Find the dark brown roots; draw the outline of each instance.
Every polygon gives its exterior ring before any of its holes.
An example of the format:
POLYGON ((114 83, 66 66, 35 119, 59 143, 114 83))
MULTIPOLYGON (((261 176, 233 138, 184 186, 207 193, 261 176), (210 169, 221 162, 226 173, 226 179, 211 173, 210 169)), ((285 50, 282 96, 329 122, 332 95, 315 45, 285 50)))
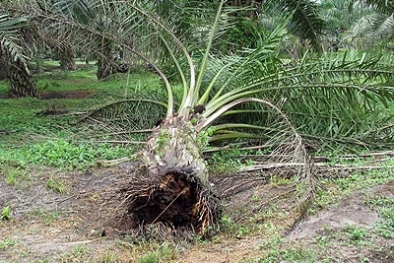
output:
POLYGON ((218 199, 208 187, 203 185, 198 178, 194 177, 189 171, 181 170, 169 170, 164 173, 156 174, 133 181, 122 189, 124 196, 125 216, 127 221, 131 220, 132 228, 142 230, 146 229, 154 225, 162 225, 166 226, 170 229, 182 229, 200 235, 206 236, 210 234, 212 230, 217 229, 221 213, 221 210, 218 199))

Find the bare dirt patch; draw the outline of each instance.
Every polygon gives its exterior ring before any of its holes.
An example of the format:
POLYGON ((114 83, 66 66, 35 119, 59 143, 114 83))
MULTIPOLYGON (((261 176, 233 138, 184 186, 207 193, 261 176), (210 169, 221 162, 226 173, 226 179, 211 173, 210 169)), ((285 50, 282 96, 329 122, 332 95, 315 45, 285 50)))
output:
POLYGON ((43 91, 39 93, 39 97, 42 99, 82 99, 86 98, 91 97, 97 93, 97 90, 72 90, 68 91, 43 91))
MULTIPOLYGON (((0 245, 3 241, 3 248, 0 248, 0 262, 137 262, 138 253, 145 253, 132 241, 126 243, 127 233, 117 226, 118 218, 117 212, 120 202, 115 192, 130 179, 130 175, 120 168, 97 169, 86 172, 61 172, 51 169, 33 169, 29 171, 31 177, 26 183, 10 186, 0 179, 0 207, 10 206, 12 219, 0 221, 1 230, 0 245), (49 178, 67 183, 67 192, 60 194, 47 186, 49 178)), ((296 215, 285 214, 274 222, 279 228, 269 230, 270 215, 268 211, 260 222, 256 222, 262 229, 253 229, 243 233, 233 233, 229 229, 210 240, 195 244, 179 244, 177 254, 164 262, 262 262, 267 255, 271 238, 277 235, 282 238, 282 242, 275 246, 275 250, 309 248, 316 252, 314 259, 326 259, 330 262, 359 262, 364 259, 370 262, 394 262, 394 236, 384 238, 374 234, 375 225, 383 220, 377 209, 366 204, 365 199, 369 196, 378 195, 382 197, 394 198, 394 182, 356 192, 315 215, 308 216, 292 231, 286 236, 282 236, 284 230, 294 222, 296 215), (354 227, 365 229, 367 236, 359 240, 352 240, 349 236, 354 227), (322 240, 328 241, 322 245, 322 240)), ((233 213, 234 217, 233 226, 248 223, 234 216, 241 213, 249 218, 252 211, 257 193, 265 192, 270 194, 260 196, 261 199, 268 200, 273 196, 282 196, 285 192, 281 187, 255 186, 253 181, 243 178, 244 186, 249 190, 224 199, 226 214, 233 213), (252 200, 248 207, 239 205, 241 200, 252 200)), ((225 195, 227 189, 222 189, 221 194, 225 195)), ((300 262, 314 262, 305 260, 300 262)))

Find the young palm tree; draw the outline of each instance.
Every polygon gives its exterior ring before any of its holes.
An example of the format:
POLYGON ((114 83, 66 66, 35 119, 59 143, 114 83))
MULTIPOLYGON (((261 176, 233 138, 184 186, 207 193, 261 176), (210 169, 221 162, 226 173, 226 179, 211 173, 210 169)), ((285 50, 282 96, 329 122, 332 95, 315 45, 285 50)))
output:
POLYGON ((27 25, 28 20, 23 17, 17 18, 13 18, 1 12, 0 17, 0 62, 4 75, 8 79, 10 87, 10 95, 13 97, 21 97, 30 96, 35 97, 37 94, 31 74, 27 66, 27 58, 25 54, 26 48, 22 47, 24 40, 29 32, 21 29, 27 25))

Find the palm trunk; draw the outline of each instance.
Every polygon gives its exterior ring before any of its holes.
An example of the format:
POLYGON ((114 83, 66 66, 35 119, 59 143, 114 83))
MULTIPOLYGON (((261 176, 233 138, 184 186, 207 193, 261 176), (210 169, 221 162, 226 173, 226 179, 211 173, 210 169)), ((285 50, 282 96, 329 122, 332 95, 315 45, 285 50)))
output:
POLYGON ((104 79, 110 76, 111 75, 116 74, 118 71, 118 67, 114 62, 111 57, 107 57, 101 56, 98 60, 98 66, 97 77, 100 81, 100 79, 104 79))
POLYGON ((112 50, 112 43, 108 40, 105 40, 105 39, 100 42, 98 50, 98 67, 97 76, 98 80, 106 78, 109 76, 118 72, 118 66, 114 63, 114 59, 111 54, 112 50))
POLYGON ((11 59, 10 55, 4 57, 9 61, 3 61, 4 68, 6 77, 9 81, 10 89, 10 97, 37 97, 37 92, 32 77, 25 63, 19 58, 15 60, 11 59))
POLYGON ((75 54, 73 49, 71 45, 69 44, 65 44, 58 50, 59 54, 60 62, 60 66, 62 70, 74 70, 76 69, 75 58, 75 54))
MULTIPOLYGON (((0 70, 0 81, 6 79, 7 77, 6 71, 4 70, 0 70)), ((0 59, 0 69, 5 69, 6 65, 2 59, 0 59)))
POLYGON ((181 116, 167 118, 161 125, 154 130, 145 148, 141 153, 141 164, 142 177, 132 182, 124 189, 127 214, 133 221, 134 227, 142 229, 141 226, 159 223, 172 227, 193 230, 200 234, 206 235, 208 230, 216 226, 220 216, 220 210, 219 202, 211 190, 206 165, 200 153, 199 138, 192 124, 183 120, 181 116))

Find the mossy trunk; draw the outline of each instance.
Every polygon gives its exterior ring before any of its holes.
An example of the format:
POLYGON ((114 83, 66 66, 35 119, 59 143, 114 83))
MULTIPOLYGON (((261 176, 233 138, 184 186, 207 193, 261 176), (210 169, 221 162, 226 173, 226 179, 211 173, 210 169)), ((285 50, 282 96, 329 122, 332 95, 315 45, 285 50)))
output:
POLYGON ((195 231, 199 234, 206 234, 208 229, 212 229, 216 226, 220 216, 220 208, 219 201, 212 192, 205 162, 201 154, 198 136, 192 124, 181 117, 181 116, 166 118, 159 127, 155 128, 144 149, 141 153, 141 177, 132 181, 124 190, 127 215, 131 217, 136 228, 145 225, 160 223, 167 225, 173 228, 180 228, 195 231))

